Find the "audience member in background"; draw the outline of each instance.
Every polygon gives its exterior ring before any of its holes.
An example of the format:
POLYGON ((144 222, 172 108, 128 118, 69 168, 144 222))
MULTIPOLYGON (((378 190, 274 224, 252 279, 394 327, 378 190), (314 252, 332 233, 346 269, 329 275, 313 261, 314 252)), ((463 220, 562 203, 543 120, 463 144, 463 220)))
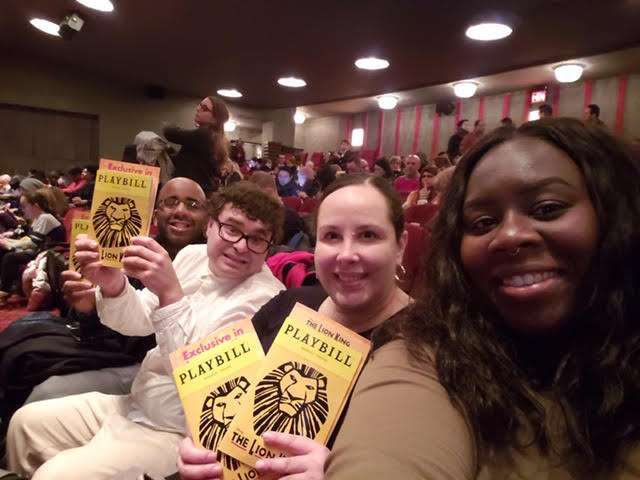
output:
POLYGON ((30 223, 29 235, 20 239, 0 238, 0 302, 6 301, 11 292, 17 292, 20 288, 20 268, 36 257, 37 253, 44 248, 47 242, 64 242, 66 238, 64 227, 52 212, 51 207, 48 202, 44 187, 33 194, 24 192, 20 199, 20 205, 25 217, 30 223))
POLYGON ((285 166, 281 166, 278 170, 277 177, 278 187, 277 185, 278 193, 281 197, 293 197, 297 196, 299 189, 293 178, 293 173, 290 168, 285 166))
POLYGON ((420 164, 420 170, 421 172, 423 168, 429 164, 429 162, 428 157, 426 153, 421 151, 416 152, 416 154, 419 158, 421 163, 420 164))
POLYGON ((600 115, 600 107, 596 104, 590 104, 585 108, 584 115, 585 122, 591 123, 595 125, 602 126, 605 124, 601 121, 599 117, 600 115))
POLYGON ((428 165, 421 171, 421 187, 418 189, 410 192, 406 200, 403 205, 403 208, 407 208, 416 205, 421 205, 431 203, 435 197, 437 192, 434 187, 434 182, 435 178, 438 173, 438 169, 433 165, 428 165))
POLYGON ((336 178, 336 174, 339 169, 338 165, 323 164, 318 170, 315 177, 318 182, 319 186, 319 190, 318 195, 322 194, 328 187, 336 178))
POLYGON ((18 193, 21 195, 27 194, 31 195, 35 194, 38 190, 42 188, 46 188, 45 184, 41 181, 35 178, 28 177, 21 180, 19 184, 19 188, 18 193))
POLYGON ((432 204, 439 205, 443 196, 448 188, 455 170, 456 166, 451 166, 444 169, 438 171, 438 173, 433 181, 433 188, 436 193, 434 197, 431 201, 432 204))
POLYGON ((11 189, 10 182, 11 184, 11 176, 7 174, 4 174, 0 175, 0 195, 3 195, 9 193, 11 189))
POLYGON ((403 174, 403 163, 401 157, 397 155, 394 155, 389 158, 389 162, 393 173, 394 179, 393 178, 394 181, 403 174))
POLYGON ((353 152, 349 152, 343 157, 345 164, 345 171, 348 173, 361 173, 364 171, 363 166, 361 159, 357 153, 353 152))
POLYGON ((460 146, 463 139, 469 132, 469 121, 466 119, 460 119, 456 125, 457 129, 455 133, 449 138, 447 149, 447 153, 452 162, 456 163, 455 162, 457 158, 461 154, 460 150, 460 146))
POLYGON ((298 195, 299 197, 303 198, 316 197, 320 190, 320 183, 315 179, 316 174, 312 166, 306 165, 298 169, 297 182, 300 189, 298 195))
POLYGON ((474 124, 474 130, 464 137, 460 145, 460 154, 463 155, 467 153, 480 139, 484 134, 486 125, 483 119, 477 119, 474 124))
POLYGON ((405 167, 404 174, 396 179, 394 183, 395 188, 404 199, 411 192, 420 188, 420 176, 419 171, 420 159, 415 155, 408 155, 405 159, 405 167))
POLYGON ((329 152, 329 157, 324 163, 339 165, 342 170, 346 171, 346 164, 347 156, 353 153, 351 149, 351 145, 348 140, 345 139, 341 141, 338 151, 334 153, 329 152))
POLYGON ((59 170, 51 170, 49 173, 49 179, 51 180, 50 184, 53 186, 57 186, 61 189, 67 187, 70 182, 65 173, 59 170))
POLYGON ((553 117, 553 109, 551 105, 544 103, 546 104, 543 104, 538 107, 539 117, 540 119, 553 117))
POLYGON ((225 123, 229 118, 229 112, 224 102, 217 97, 209 96, 203 99, 196 108, 195 117, 196 129, 188 130, 173 126, 164 127, 164 135, 167 140, 182 146, 180 150, 172 159, 175 167, 174 176, 190 178, 200 185, 208 197, 216 188, 221 167, 227 157, 227 146, 223 128, 225 123))
POLYGON ((28 178, 33 178, 38 180, 42 182, 46 185, 48 180, 43 170, 34 168, 30 168, 28 171, 28 178))
POLYGON ((295 236, 301 232, 308 236, 308 229, 305 222, 295 210, 283 204, 281 199, 278 194, 274 177, 270 173, 258 171, 252 174, 248 181, 253 183, 266 193, 283 205, 285 211, 283 225, 283 233, 281 241, 281 245, 288 245, 295 236))
POLYGON ((395 180, 394 175, 389 162, 386 158, 382 157, 375 161, 373 169, 373 174, 376 176, 382 177, 391 183, 395 180))
POLYGON ((41 188, 39 192, 44 195, 51 212, 59 221, 62 221, 70 206, 68 198, 59 187, 55 186, 41 188))
POLYGON ((156 166, 160 168, 160 184, 163 185, 170 180, 174 176, 175 168, 170 156, 170 147, 167 141, 154 132, 148 131, 141 131, 135 136, 134 143, 136 150, 136 159, 138 163, 145 165, 156 166))
POLYGON ((342 428, 326 467, 329 480, 363 478, 496 479, 598 479, 618 480, 636 478, 640 467, 640 370, 640 296, 640 172, 625 146, 603 129, 587 125, 575 119, 555 118, 526 123, 513 134, 496 131, 459 163, 441 207, 448 214, 439 216, 433 230, 426 299, 404 319, 383 329, 375 339, 377 349, 358 381, 342 428))
MULTIPOLYGON (((0 394, 0 444, 4 445, 4 439, 11 416, 22 404, 69 395, 95 391, 110 394, 127 394, 145 353, 156 345, 154 335, 143 337, 124 336, 100 324, 95 309, 95 295, 90 283, 82 279, 78 272, 67 270, 61 274, 65 298, 72 309, 66 317, 57 322, 16 321, 0 334, 0 394), (67 329, 65 324, 79 325, 74 331, 67 329)), ((199 185, 192 180, 178 177, 169 181, 160 189, 154 215, 154 222, 159 230, 155 239, 173 259, 182 248, 189 244, 206 243, 205 232, 208 220, 205 195, 199 185)), ((137 279, 130 279, 137 289, 143 287, 137 279)))
MULTIPOLYGON (((268 351, 282 323, 297 301, 335 320, 361 335, 369 338, 375 328, 396 315, 410 304, 411 300, 397 285, 395 276, 401 262, 407 239, 401 205, 397 194, 388 182, 381 178, 364 174, 344 175, 331 185, 325 193, 317 211, 315 261, 316 270, 320 286, 291 288, 282 292, 258 311, 252 319, 264 350, 268 351)), ((338 419, 336 430, 329 440, 328 448, 305 437, 268 431, 263 436, 268 447, 283 450, 289 458, 260 460, 255 467, 268 478, 323 479, 323 465, 341 425, 338 419)), ((222 470, 214 452, 195 447, 191 439, 187 438, 181 443, 179 469, 184 480, 221 478, 222 470)), ((350 478, 380 478, 375 475, 366 477, 356 474, 350 478)), ((404 478, 397 473, 386 478, 404 478)), ((393 409, 393 402, 386 407, 393 409)))
POLYGON ((130 478, 145 473, 154 478, 163 478, 175 471, 178 443, 187 433, 186 422, 167 360, 171 351, 197 340, 233 322, 250 316, 283 288, 264 263, 269 246, 278 242, 281 230, 283 211, 278 203, 250 182, 238 182, 215 193, 212 198, 206 245, 190 245, 181 250, 172 265, 169 255, 157 242, 147 237, 134 237, 125 249, 122 269, 103 267, 99 260, 97 243, 81 235, 76 242, 76 257, 84 278, 97 285, 96 302, 101 321, 124 334, 143 335, 155 333, 158 346, 147 354, 133 383, 131 396, 110 396, 94 392, 29 404, 14 414, 8 430, 7 450, 10 469, 37 479, 81 477, 100 480, 120 476, 130 478), (125 274, 141 280, 146 288, 138 292, 128 284, 125 274))
POLYGON ((436 156, 433 160, 433 163, 438 170, 439 171, 448 168, 452 166, 452 162, 451 161, 446 153, 445 153, 441 155, 440 154, 436 156))
POLYGON ((83 170, 82 177, 86 180, 86 184, 76 192, 72 199, 73 205, 77 207, 85 207, 90 208, 95 186, 95 180, 97 171, 97 167, 94 165, 88 165, 83 170))
POLYGON ((516 127, 513 121, 510 117, 504 117, 501 121, 501 127, 513 130, 515 130, 516 127))
POLYGON ((242 174, 240 173, 240 169, 237 163, 230 159, 226 159, 221 168, 220 186, 224 187, 236 182, 242 180, 242 174))
POLYGON ((86 184, 86 180, 82 176, 83 169, 79 167, 74 167, 68 170, 68 175, 71 181, 71 183, 66 187, 61 190, 70 197, 74 197, 76 192, 86 184))

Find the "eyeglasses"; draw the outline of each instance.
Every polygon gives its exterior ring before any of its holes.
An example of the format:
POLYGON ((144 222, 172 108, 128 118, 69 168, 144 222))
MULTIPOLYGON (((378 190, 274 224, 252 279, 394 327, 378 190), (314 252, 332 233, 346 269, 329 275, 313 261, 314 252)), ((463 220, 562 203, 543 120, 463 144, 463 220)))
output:
POLYGON ((219 226, 219 230, 218 232, 221 239, 234 244, 246 238, 247 247, 250 251, 257 254, 261 254, 266 252, 272 244, 272 242, 259 236, 247 235, 233 225, 221 222, 217 219, 215 219, 219 226))
POLYGON ((170 210, 177 208, 180 203, 183 203, 188 210, 195 211, 203 210, 205 206, 196 200, 192 199, 180 199, 176 197, 167 197, 159 202, 158 205, 159 207, 163 207, 170 210))

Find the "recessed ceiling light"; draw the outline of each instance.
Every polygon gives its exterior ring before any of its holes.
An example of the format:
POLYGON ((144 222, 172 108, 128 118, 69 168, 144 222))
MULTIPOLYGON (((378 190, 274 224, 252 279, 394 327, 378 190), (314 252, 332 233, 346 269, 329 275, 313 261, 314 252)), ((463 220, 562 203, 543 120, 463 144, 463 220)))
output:
POLYGON ((501 39, 509 36, 512 32, 512 28, 506 24, 498 23, 483 23, 470 26, 466 31, 466 36, 474 40, 489 41, 501 39))
POLYGON ((283 77, 278 79, 278 83, 283 86, 289 87, 298 88, 306 86, 306 82, 304 80, 294 77, 283 77))
POLYGON ((44 32, 50 35, 56 36, 60 37, 59 30, 59 25, 44 19, 34 18, 30 20, 31 25, 43 32, 44 32))
POLYGON ((114 10, 113 3, 109 0, 75 0, 79 3, 89 8, 100 11, 105 12, 110 12, 114 10))
POLYGON ((474 82, 460 82, 453 84, 453 86, 455 95, 461 98, 469 98, 473 96, 477 90, 478 84, 474 82))
POLYGON ((236 98, 242 97, 242 93, 235 89, 220 89, 216 92, 220 95, 225 97, 236 98))
POLYGON ((228 120, 224 125, 224 131, 227 132, 232 132, 236 129, 237 125, 237 123, 232 120, 228 120))
POLYGON ((579 64, 564 64, 558 66, 554 68, 554 74, 556 79, 560 82, 565 83, 569 83, 577 81, 581 76, 584 70, 584 66, 579 64))
POLYGON ((296 112, 293 118, 295 123, 298 124, 302 124, 304 123, 306 119, 306 115, 304 113, 300 112, 296 112))
POLYGON ((392 109, 396 107, 399 98, 393 95, 384 95, 377 98, 378 104, 381 109, 392 109))
POLYGON ((389 62, 386 60, 373 57, 368 57, 366 58, 361 58, 355 61, 356 67, 367 70, 378 70, 387 68, 389 66, 389 62))

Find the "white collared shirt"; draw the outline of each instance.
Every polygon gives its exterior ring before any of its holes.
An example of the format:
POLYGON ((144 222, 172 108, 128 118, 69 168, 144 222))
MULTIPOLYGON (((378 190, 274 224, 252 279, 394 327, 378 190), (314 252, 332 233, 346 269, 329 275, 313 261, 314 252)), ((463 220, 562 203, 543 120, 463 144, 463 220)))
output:
POLYGON ((123 334, 143 336, 155 333, 157 346, 148 352, 132 385, 130 419, 153 428, 187 434, 185 418, 171 372, 169 360, 170 352, 195 341, 233 322, 253 315, 270 299, 286 287, 275 278, 265 263, 261 271, 244 280, 218 278, 208 268, 207 245, 189 245, 181 250, 174 260, 173 265, 185 296, 177 302, 158 309, 158 298, 146 288, 138 292, 128 284, 119 296, 110 298, 102 297, 99 287, 96 296, 98 314, 103 324, 123 334))

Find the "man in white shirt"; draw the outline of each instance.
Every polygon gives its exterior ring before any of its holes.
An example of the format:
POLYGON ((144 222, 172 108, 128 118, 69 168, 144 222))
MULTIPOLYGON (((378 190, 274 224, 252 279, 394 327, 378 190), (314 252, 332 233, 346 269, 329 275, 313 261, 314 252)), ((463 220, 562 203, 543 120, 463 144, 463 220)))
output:
POLYGON ((96 300, 99 316, 104 324, 124 334, 143 335, 155 333, 158 346, 148 352, 134 381, 131 395, 106 395, 95 392, 30 404, 17 411, 10 424, 7 442, 9 468, 34 479, 105 479, 120 475, 124 478, 133 478, 144 473, 154 478, 162 478, 174 472, 178 443, 188 432, 181 404, 172 377, 168 356, 171 351, 205 336, 234 321, 250 316, 284 287, 271 273, 264 263, 269 246, 279 241, 283 216, 283 206, 249 182, 238 182, 213 195, 210 208, 211 219, 207 229, 207 244, 186 246, 171 263, 168 253, 149 237, 136 237, 125 250, 122 269, 105 268, 99 262, 96 242, 83 238, 77 241, 77 258, 84 276, 97 285, 96 300), (140 279, 146 287, 143 291, 135 291, 128 283, 125 275, 140 279))

